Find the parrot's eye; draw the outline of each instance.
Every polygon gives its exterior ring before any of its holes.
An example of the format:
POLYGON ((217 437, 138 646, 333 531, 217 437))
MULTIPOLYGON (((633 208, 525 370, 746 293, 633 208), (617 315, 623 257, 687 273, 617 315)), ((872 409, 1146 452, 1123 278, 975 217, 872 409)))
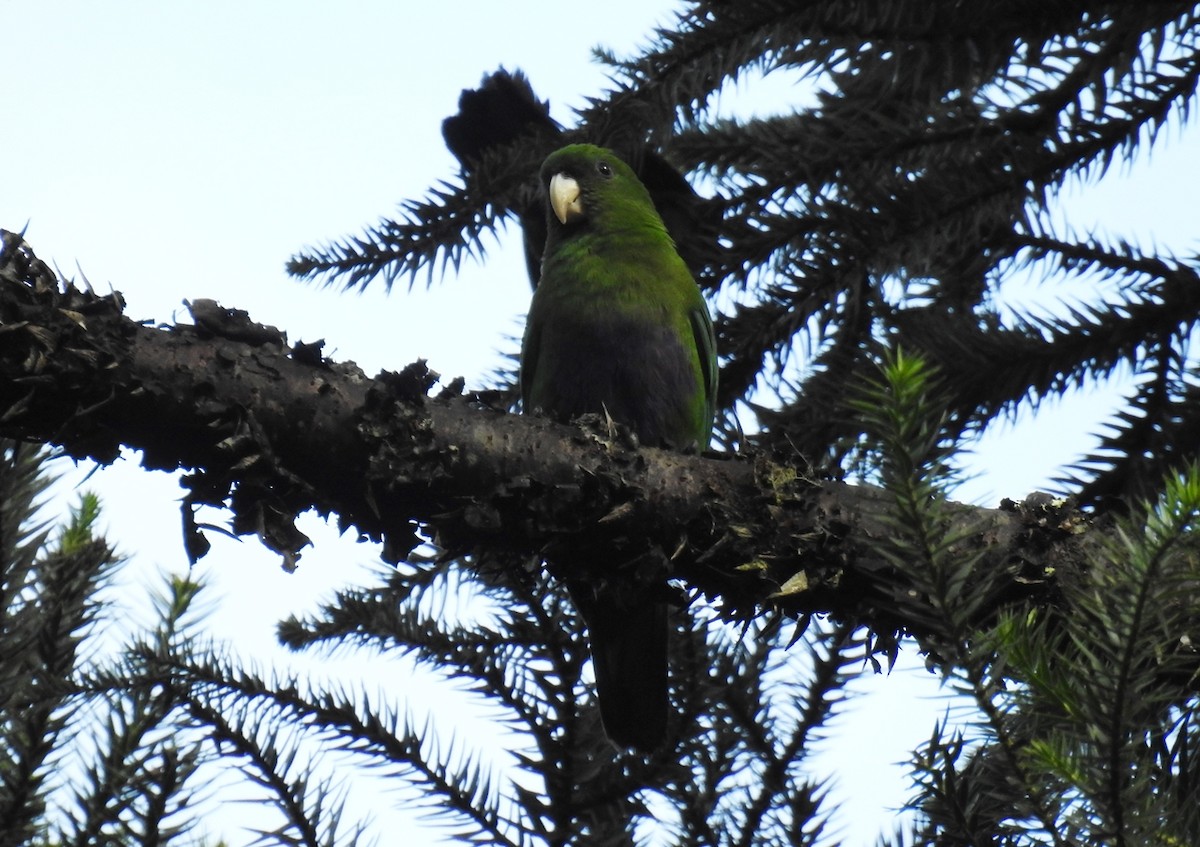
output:
POLYGON ((603 178, 608 179, 613 176, 613 170, 610 164, 607 161, 601 160, 596 163, 596 171, 603 178))

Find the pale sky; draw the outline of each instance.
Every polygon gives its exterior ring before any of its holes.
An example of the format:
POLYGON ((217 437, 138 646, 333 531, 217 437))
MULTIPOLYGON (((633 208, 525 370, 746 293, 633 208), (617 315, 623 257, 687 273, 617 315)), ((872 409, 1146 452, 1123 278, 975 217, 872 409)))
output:
MULTIPOLYGON (((434 288, 345 294, 295 282, 282 271, 286 258, 304 246, 355 233, 457 171, 439 136, 441 120, 455 111, 458 94, 500 65, 524 70, 557 119, 570 124, 572 107, 605 87, 603 69, 591 61, 590 49, 600 44, 626 55, 653 25, 669 21, 670 2, 398 2, 110 2, 0 0, 0 75, 5 93, 0 144, 6 174, 0 194, 0 228, 22 229, 38 254, 65 273, 124 293, 130 317, 168 323, 185 315, 181 301, 210 297, 288 331, 292 341, 325 338, 327 355, 357 361, 369 374, 423 357, 445 376, 481 380, 520 331, 529 292, 515 227, 480 265, 470 261, 434 288)), ((304 526, 315 542, 291 577, 255 541, 233 542, 213 534, 214 550, 197 568, 212 585, 214 633, 263 663, 280 660, 272 632, 276 619, 311 607, 337 583, 364 580, 375 554, 311 519, 304 526)), ((841 721, 824 762, 843 779, 835 792, 847 845, 870 844, 908 793, 903 773, 889 766, 925 737, 944 703, 908 704, 937 690, 920 671, 863 680, 871 695, 841 721)), ((1167 130, 1149 166, 1113 170, 1098 187, 1073 189, 1062 213, 1078 231, 1100 228, 1146 244, 1192 254, 1200 145, 1194 128, 1167 130)), ((175 480, 139 470, 131 458, 90 478, 103 497, 109 537, 134 559, 122 582, 120 599, 136 616, 156 584, 155 571, 185 572, 175 480)), ((971 465, 979 476, 960 492, 962 499, 988 504, 1044 486, 1056 467, 1086 449, 1100 401, 1048 405, 1038 427, 998 428, 971 465)), ((214 816, 209 831, 236 846, 252 841, 237 810, 214 816)), ((788 89, 748 84, 729 96, 772 100, 762 108, 777 112, 788 89)), ((345 674, 375 674, 370 690, 406 672, 377 663, 345 674)), ((395 827, 390 809, 374 808, 381 827, 395 827)), ((91 467, 67 474, 74 483, 91 467)))

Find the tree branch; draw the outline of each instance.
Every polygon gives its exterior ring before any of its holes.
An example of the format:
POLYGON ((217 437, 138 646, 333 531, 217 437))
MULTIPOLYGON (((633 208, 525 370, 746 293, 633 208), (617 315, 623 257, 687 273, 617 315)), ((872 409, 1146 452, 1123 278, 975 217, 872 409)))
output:
MULTIPOLYGON (((436 376, 421 362, 370 379, 356 365, 325 360, 318 344, 289 346, 283 333, 204 300, 190 305, 195 325, 153 326, 124 317, 120 294, 101 295, 59 282, 17 234, 4 233, 0 264, 0 435, 54 444, 70 455, 110 464, 123 446, 142 450, 145 468, 187 470, 185 510, 208 503, 230 510, 234 532, 257 535, 292 564, 307 540, 293 522, 305 510, 337 514, 342 525, 383 543, 385 559, 399 560, 429 534, 450 555, 468 554, 509 566, 545 556, 603 573, 624 566, 656 578, 665 571, 717 601, 730 616, 746 617, 768 606, 790 615, 825 613, 872 626, 879 633, 921 630, 902 610, 912 602, 911 589, 871 542, 889 536, 887 495, 880 489, 812 480, 785 462, 767 457, 695 456, 635 446, 627 433, 596 421, 570 426, 508 413, 457 387, 429 397, 436 376)), ((1033 498, 998 510, 954 506, 962 547, 981 553, 978 567, 1012 575, 990 609, 1021 598, 1053 596, 1056 580, 1086 563, 1086 520, 1068 507, 1033 498)), ((185 541, 194 558, 206 550, 200 530, 191 524, 185 541)))

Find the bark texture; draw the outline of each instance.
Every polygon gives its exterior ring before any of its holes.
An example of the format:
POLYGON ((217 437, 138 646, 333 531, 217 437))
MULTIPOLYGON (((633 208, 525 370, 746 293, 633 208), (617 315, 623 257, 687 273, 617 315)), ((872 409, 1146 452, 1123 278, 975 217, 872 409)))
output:
MULTIPOLYGON (((882 490, 810 479, 782 458, 766 456, 695 456, 638 447, 628 435, 595 420, 571 427, 506 412, 506 398, 462 392, 461 382, 431 396, 436 377, 423 362, 369 377, 352 362, 331 362, 316 345, 289 345, 284 333, 206 300, 190 303, 193 325, 152 325, 125 317, 120 294, 101 295, 60 281, 18 235, 4 232, 0 269, 0 435, 53 444, 74 457, 110 463, 123 447, 141 450, 146 468, 187 470, 185 516, 199 503, 225 507, 237 534, 256 534, 291 565, 308 542, 293 521, 310 508, 384 544, 385 558, 399 560, 427 535, 450 554, 471 554, 506 567, 528 566, 547 556, 597 570, 625 566, 656 578, 666 571, 740 618, 770 609, 797 616, 826 613, 870 625, 878 632, 921 632, 920 622, 905 613, 912 590, 878 549, 890 533, 888 497, 882 490)), ((1000 587, 990 609, 1024 598, 1054 599, 1057 581, 1085 566, 1093 532, 1085 516, 1042 495, 997 510, 955 506, 955 534, 1000 587)), ((190 522, 184 538, 192 557, 203 555, 208 542, 190 522)))

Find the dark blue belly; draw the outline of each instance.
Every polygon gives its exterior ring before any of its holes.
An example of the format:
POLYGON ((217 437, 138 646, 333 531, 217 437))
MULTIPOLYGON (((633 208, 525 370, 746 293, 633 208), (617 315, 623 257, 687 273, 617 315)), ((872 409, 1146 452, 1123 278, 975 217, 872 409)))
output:
POLYGON ((586 413, 607 413, 616 421, 630 427, 643 443, 653 446, 667 445, 681 448, 700 438, 694 418, 695 398, 699 390, 694 362, 695 353, 685 349, 677 334, 659 324, 607 316, 592 322, 559 322, 544 329, 540 347, 537 382, 529 399, 533 408, 565 422, 586 413))

